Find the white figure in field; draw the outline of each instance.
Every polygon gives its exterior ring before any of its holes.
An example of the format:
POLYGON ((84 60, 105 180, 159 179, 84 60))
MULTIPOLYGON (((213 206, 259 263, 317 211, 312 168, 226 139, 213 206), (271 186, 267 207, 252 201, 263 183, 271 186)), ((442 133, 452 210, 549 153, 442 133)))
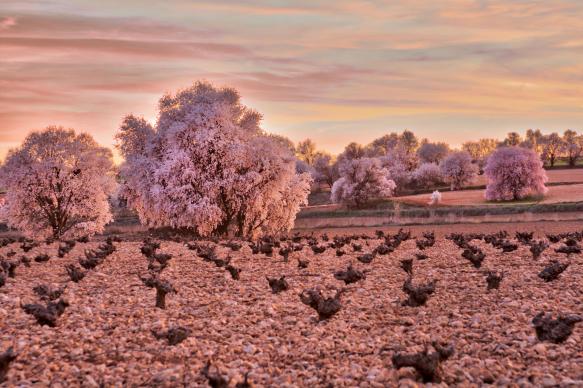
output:
POLYGON ((441 193, 437 190, 435 190, 431 195, 429 203, 430 206, 436 206, 440 204, 441 202, 442 197, 441 193))

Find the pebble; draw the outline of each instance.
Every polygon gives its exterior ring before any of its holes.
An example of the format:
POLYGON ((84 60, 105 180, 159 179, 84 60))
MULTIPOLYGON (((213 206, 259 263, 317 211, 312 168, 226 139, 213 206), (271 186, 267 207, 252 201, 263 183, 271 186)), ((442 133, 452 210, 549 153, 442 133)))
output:
POLYGON ((415 324, 415 320, 413 318, 407 317, 405 317, 400 320, 403 325, 408 326, 413 326, 415 324))
POLYGON ((543 343, 538 343, 532 348, 536 351, 535 352, 542 355, 546 353, 547 349, 545 344, 543 343))
POLYGON ((85 381, 84 381, 86 386, 92 388, 98 388, 99 386, 95 380, 90 375, 86 375, 88 376, 85 376, 85 381))
POLYGON ((553 387, 557 385, 555 378, 552 376, 544 376, 541 381, 543 386, 546 387, 553 387))

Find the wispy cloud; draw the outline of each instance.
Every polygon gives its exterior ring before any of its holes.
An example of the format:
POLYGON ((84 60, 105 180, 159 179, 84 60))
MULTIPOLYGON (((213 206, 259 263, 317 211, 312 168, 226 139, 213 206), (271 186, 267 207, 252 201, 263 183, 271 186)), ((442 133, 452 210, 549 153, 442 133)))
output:
POLYGON ((237 87, 247 103, 265 115, 265 128, 299 140, 307 135, 332 151, 339 151, 348 140, 367 142, 384 131, 410 128, 422 135, 458 144, 466 137, 501 136, 508 130, 520 130, 530 126, 559 130, 580 126, 583 121, 583 23, 583 3, 577 0, 536 1, 502 0, 387 1, 383 0, 314 0, 280 1, 170 0, 162 3, 154 0, 102 0, 98 3, 87 0, 2 0, 0 7, 0 23, 0 157, 6 145, 19 141, 30 130, 56 123, 89 131, 108 146, 122 116, 131 112, 155 118, 156 101, 164 92, 183 87, 200 78, 237 87))
POLYGON ((12 27, 16 26, 17 22, 15 18, 13 17, 2 17, 4 18, 0 18, 0 30, 7 30, 11 28, 12 27))

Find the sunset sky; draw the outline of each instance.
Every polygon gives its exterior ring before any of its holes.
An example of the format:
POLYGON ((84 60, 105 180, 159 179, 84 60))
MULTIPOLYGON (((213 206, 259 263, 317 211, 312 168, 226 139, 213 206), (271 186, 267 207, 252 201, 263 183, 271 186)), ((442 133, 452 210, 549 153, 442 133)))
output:
POLYGON ((338 153, 350 140, 365 143, 385 133, 409 128, 422 137, 458 145, 465 140, 483 137, 502 137, 509 131, 523 132, 528 128, 540 128, 546 131, 583 130, 583 0, 526 1, 512 0, 479 1, 459 0, 356 1, 338 0, 283 1, 91 0, 0 0, 0 157, 20 142, 29 131, 56 124, 91 132, 102 145, 112 146, 114 134, 124 114, 134 113, 155 121, 157 100, 163 93, 185 87, 200 78, 239 89, 245 103, 264 114, 264 129, 298 141, 310 136, 321 148, 338 153))

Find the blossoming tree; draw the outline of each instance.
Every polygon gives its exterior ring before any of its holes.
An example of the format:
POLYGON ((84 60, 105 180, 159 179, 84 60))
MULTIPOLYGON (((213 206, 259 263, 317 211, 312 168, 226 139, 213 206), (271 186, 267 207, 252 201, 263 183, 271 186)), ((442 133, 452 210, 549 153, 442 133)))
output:
POLYGON ((530 195, 544 195, 547 191, 545 184, 547 181, 547 176, 540 158, 533 150, 521 147, 501 147, 494 152, 488 159, 485 169, 485 174, 488 180, 488 184, 485 192, 486 199, 495 201, 506 200, 516 200, 524 198, 530 195))
POLYGON ((472 163, 472 159, 469 153, 462 151, 460 152, 454 152, 449 155, 440 163, 440 167, 444 180, 450 184, 452 190, 456 190, 460 189, 465 185, 473 180, 477 176, 478 166, 472 163))
POLYGON ((442 171, 436 163, 422 163, 412 174, 412 179, 418 186, 423 187, 430 187, 435 185, 443 181, 442 171))
POLYGON ((289 149, 264 133, 260 126, 261 115, 241 103, 239 94, 233 88, 216 88, 207 82, 198 82, 192 86, 173 95, 165 95, 160 99, 158 120, 155 127, 140 119, 130 115, 125 118, 117 135, 118 147, 125 160, 120 173, 123 180, 121 195, 127 199, 129 206, 135 208, 143 224, 153 227, 189 228, 202 236, 229 234, 248 237, 284 232, 291 228, 301 205, 306 204, 312 178, 307 173, 299 174, 295 172, 295 158, 289 149))
POLYGON ((388 171, 390 179, 394 181, 398 188, 403 188, 409 184, 411 180, 411 172, 409 168, 410 156, 399 150, 393 150, 386 155, 378 158, 381 163, 382 167, 388 171))
POLYGON ((377 158, 362 158, 344 161, 340 166, 340 178, 333 184, 331 198, 333 202, 347 205, 350 207, 361 207, 374 198, 385 198, 393 196, 396 186, 395 182, 389 178, 389 171, 382 167, 381 161, 377 158))
POLYGON ((72 130, 59 127, 49 127, 44 130, 29 134, 21 146, 10 151, 5 162, 0 169, 0 183, 6 190, 6 201, 2 209, 2 214, 10 226, 20 230, 28 236, 36 238, 72 238, 102 232, 105 225, 112 220, 108 198, 114 191, 116 186, 114 176, 112 154, 109 149, 99 146, 90 135, 83 133, 77 134, 72 130))

